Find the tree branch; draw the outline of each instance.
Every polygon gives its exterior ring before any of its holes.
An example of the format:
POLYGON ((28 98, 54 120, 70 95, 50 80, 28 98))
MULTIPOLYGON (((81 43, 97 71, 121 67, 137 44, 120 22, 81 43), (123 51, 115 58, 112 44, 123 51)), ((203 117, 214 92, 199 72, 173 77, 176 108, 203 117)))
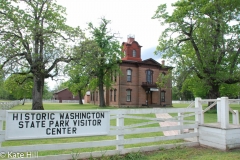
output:
POLYGON ((9 57, 8 58, 7 60, 3 62, 3 63, 0 67, 1 70, 5 65, 5 64, 11 60, 12 58, 20 56, 23 56, 27 53, 25 52, 21 53, 15 54, 9 57))

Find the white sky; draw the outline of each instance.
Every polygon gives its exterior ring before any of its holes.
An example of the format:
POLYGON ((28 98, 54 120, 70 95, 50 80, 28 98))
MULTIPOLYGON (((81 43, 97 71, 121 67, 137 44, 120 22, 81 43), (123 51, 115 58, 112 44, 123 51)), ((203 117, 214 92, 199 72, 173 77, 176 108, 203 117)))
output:
MULTIPOLYGON (((121 42, 119 43, 126 42, 128 34, 135 34, 135 39, 142 47, 142 59, 152 58, 160 62, 159 56, 154 55, 153 53, 155 49, 158 44, 158 39, 161 33, 164 29, 160 24, 158 20, 152 19, 151 18, 154 14, 160 4, 167 3, 170 9, 172 3, 176 2, 176 0, 57 0, 58 4, 66 7, 67 17, 67 24, 74 27, 78 26, 82 29, 87 28, 87 22, 93 22, 94 26, 98 26, 100 21, 100 17, 104 17, 108 20, 111 20, 109 27, 114 33, 119 33, 122 38, 118 40, 121 42)), ((53 89, 57 82, 49 80, 48 81, 50 89, 53 89)))

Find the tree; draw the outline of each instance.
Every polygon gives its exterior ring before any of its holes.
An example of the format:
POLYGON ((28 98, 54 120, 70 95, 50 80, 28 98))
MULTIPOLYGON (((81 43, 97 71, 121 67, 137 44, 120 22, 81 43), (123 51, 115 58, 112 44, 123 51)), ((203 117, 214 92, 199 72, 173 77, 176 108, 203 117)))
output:
MULTIPOLYGON (((161 91, 162 89, 167 88, 172 88, 172 68, 168 67, 170 68, 168 68, 164 66, 162 67, 166 68, 166 71, 159 74, 157 80, 156 85, 157 83, 157 85, 160 90, 160 94, 162 94, 161 91)), ((162 105, 160 100, 160 106, 162 105)))
MULTIPOLYGON (((117 38, 114 33, 112 33, 108 30, 107 25, 110 24, 110 21, 105 19, 106 18, 101 18, 101 22, 99 27, 94 27, 92 23, 88 24, 90 32, 92 35, 92 40, 97 44, 98 48, 97 52, 92 53, 97 55, 91 55, 95 60, 94 67, 92 70, 98 81, 99 97, 100 102, 99 106, 102 107, 107 106, 105 105, 104 94, 104 87, 105 85, 106 89, 110 87, 112 82, 110 77, 114 74, 111 73, 117 73, 119 69, 118 67, 119 61, 120 63, 122 53, 119 41, 117 41, 117 38)), ((88 62, 91 63, 93 62, 88 62)))
POLYGON ((71 61, 65 68, 66 73, 67 73, 70 78, 67 82, 67 85, 70 91, 74 94, 79 96, 79 104, 83 104, 82 100, 83 94, 84 96, 92 79, 93 79, 95 75, 94 68, 95 68, 97 64, 96 57, 99 49, 95 41, 85 38, 85 40, 80 42, 79 43, 79 44, 74 47, 73 56, 74 54, 75 60, 71 61), (79 62, 78 59, 82 59, 79 62))
POLYGON ((3 74, 3 73, 0 72, 0 99, 9 99, 10 98, 8 93, 4 87, 4 84, 5 78, 3 74))
POLYGON ((42 101, 44 82, 45 78, 54 77, 60 73, 63 63, 67 63, 71 61, 71 48, 66 42, 73 39, 75 34, 80 33, 65 24, 65 8, 57 5, 55 0, 23 0, 19 1, 15 0, 7 0, 3 1, 0 1, 0 55, 1 58, 0 63, 0 69, 2 69, 8 73, 17 73, 25 75, 31 75, 33 79, 33 85, 32 96, 33 100, 32 107, 33 110, 44 110, 42 101))
POLYGON ((32 97, 32 91, 33 83, 32 79, 26 78, 26 75, 13 74, 7 78, 4 83, 4 88, 17 99, 23 99, 23 106, 25 101, 26 98, 31 99, 32 97))
POLYGON ((161 35, 159 39, 159 43, 156 53, 160 52, 164 53, 164 57, 171 58, 175 62, 177 67, 181 68, 181 72, 187 73, 185 80, 191 81, 195 88, 199 88, 203 86, 208 97, 212 99, 218 98, 221 94, 219 89, 224 85, 231 85, 240 82, 240 45, 239 36, 240 30, 239 26, 240 4, 240 0, 214 0, 210 1, 202 0, 182 0, 173 4, 174 10, 172 14, 168 14, 166 11, 166 5, 160 5, 152 18, 160 20, 162 24, 166 24, 168 26, 161 35))

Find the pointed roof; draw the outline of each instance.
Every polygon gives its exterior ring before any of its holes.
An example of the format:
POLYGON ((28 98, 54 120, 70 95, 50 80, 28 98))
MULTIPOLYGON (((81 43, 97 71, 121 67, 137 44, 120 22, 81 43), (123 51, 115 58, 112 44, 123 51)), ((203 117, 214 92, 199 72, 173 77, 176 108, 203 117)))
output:
POLYGON ((155 60, 151 58, 148 59, 144 60, 143 59, 142 63, 149 64, 158 65, 162 66, 160 63, 155 60))
POLYGON ((69 88, 65 88, 54 92, 54 94, 56 94, 65 90, 69 88))

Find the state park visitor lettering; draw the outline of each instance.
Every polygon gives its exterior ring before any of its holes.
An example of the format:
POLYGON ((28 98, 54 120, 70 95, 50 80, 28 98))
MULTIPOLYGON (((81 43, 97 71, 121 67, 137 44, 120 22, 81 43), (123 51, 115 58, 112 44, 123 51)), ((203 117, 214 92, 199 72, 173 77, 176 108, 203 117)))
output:
POLYGON ((7 111, 6 134, 6 139, 24 139, 43 138, 66 137, 77 136, 81 136, 102 135, 109 133, 110 124, 109 111, 98 111, 100 110, 94 111, 24 111, 7 111))

